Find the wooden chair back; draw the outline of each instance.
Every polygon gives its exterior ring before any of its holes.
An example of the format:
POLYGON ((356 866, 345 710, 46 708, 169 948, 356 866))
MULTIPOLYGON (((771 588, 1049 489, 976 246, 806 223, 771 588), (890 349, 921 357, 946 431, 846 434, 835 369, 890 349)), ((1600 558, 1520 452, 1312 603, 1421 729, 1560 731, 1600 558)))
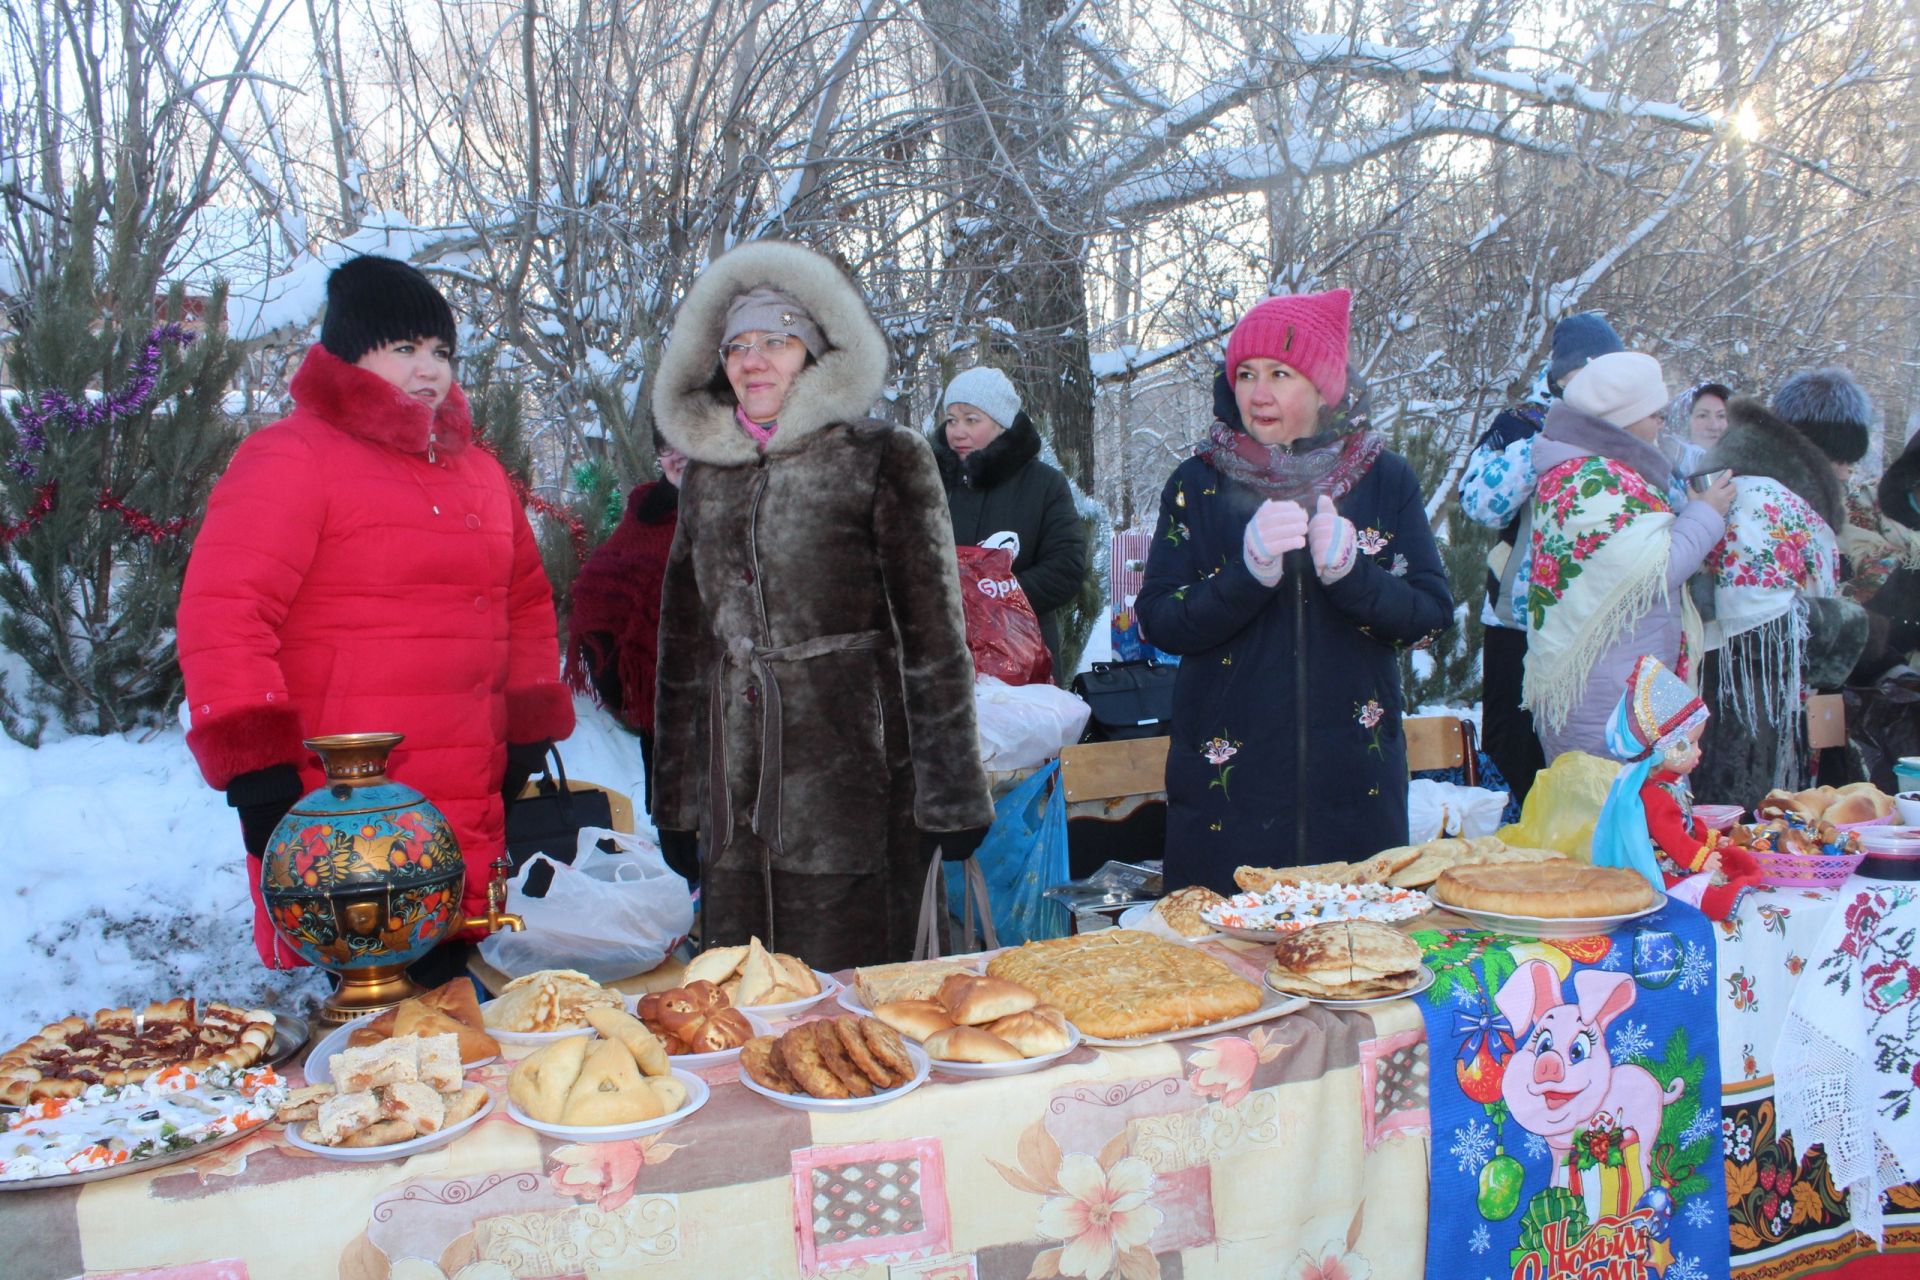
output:
POLYGON ((1424 716, 1403 719, 1402 726, 1407 745, 1409 772, 1462 768, 1466 785, 1477 786, 1479 779, 1475 738, 1471 722, 1452 716, 1424 716))

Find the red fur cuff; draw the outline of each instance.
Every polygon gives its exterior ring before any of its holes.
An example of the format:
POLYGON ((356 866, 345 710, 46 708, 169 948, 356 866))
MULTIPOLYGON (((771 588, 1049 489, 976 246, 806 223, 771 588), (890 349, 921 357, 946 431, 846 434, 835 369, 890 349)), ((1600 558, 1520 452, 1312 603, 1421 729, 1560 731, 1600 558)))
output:
POLYGON ((208 784, 223 791, 234 778, 242 774, 280 764, 300 765, 308 756, 298 718, 292 708, 260 706, 237 711, 205 722, 195 722, 185 739, 208 784))
POLYGON ((511 743, 528 743, 564 739, 572 733, 576 721, 571 691, 557 680, 538 684, 508 688, 507 693, 507 741, 511 743))

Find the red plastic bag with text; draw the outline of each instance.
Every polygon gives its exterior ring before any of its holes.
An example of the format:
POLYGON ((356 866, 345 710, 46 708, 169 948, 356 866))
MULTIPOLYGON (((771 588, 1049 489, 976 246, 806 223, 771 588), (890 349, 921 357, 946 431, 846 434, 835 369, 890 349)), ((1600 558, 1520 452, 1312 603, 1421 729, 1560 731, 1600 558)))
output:
POLYGON ((1012 553, 1005 549, 964 545, 957 547, 967 641, 977 674, 992 676, 1011 686, 1051 681, 1051 661, 1037 617, 1012 570, 1012 553))

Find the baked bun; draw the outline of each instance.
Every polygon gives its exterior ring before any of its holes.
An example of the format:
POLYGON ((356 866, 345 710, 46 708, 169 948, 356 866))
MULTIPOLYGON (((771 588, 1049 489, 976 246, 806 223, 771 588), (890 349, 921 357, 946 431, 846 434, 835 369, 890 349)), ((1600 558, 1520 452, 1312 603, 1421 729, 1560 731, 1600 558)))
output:
POLYGON ((997 978, 953 975, 943 983, 938 998, 947 1009, 954 1022, 961 1025, 982 1025, 1031 1008, 1040 1002, 1035 993, 1020 984, 997 978))
POLYGON ((1871 796, 1860 793, 1840 796, 1822 815, 1824 821, 1833 824, 1848 824, 1872 821, 1883 816, 1877 809, 1871 796))
POLYGON ((1025 1055, 1004 1039, 976 1026, 960 1025, 937 1033, 926 1041, 925 1047, 930 1057, 939 1060, 985 1064, 1021 1061, 1025 1055))
POLYGON ((647 1121, 666 1113, 661 1101, 648 1085, 631 1054, 618 1042, 596 1039, 590 1043, 581 1072, 569 1092, 558 1122, 569 1126, 603 1126, 647 1121))
POLYGON ((955 1025, 945 1006, 934 1000, 906 1000, 881 1005, 872 1009, 872 1016, 912 1040, 923 1043, 931 1036, 955 1025))
POLYGON ((1038 1057, 1063 1051, 1072 1043, 1064 1015, 1050 1006, 1038 1006, 1033 1009, 1010 1015, 989 1025, 985 1030, 1011 1045, 1025 1058, 1038 1057))
POLYGON ((1209 938, 1216 932, 1201 916, 1202 911, 1225 902, 1223 896, 1204 886, 1188 886, 1161 898, 1152 909, 1152 914, 1160 919, 1173 932, 1185 938, 1209 938))
POLYGON ((1652 886, 1639 873, 1619 868, 1596 867, 1566 859, 1527 864, 1468 865, 1443 871, 1434 888, 1434 899, 1441 905, 1540 918, 1585 918, 1626 914, 1654 906, 1655 898, 1652 886))
POLYGON ((649 1077, 667 1076, 671 1070, 666 1048, 655 1034, 643 1022, 622 1010, 606 1009, 592 1009, 587 1014, 589 1022, 602 1037, 622 1045, 633 1058, 643 1074, 649 1077))
POLYGON ((565 1109, 570 1090, 581 1075, 590 1039, 582 1036, 571 1036, 542 1047, 516 1065, 508 1078, 509 1099, 531 1118, 545 1122, 558 1122, 565 1109))
POLYGON ((1870 800, 1878 817, 1885 817, 1894 813, 1896 806, 1894 798, 1881 790, 1870 781, 1862 781, 1847 784, 1837 789, 1839 796, 1864 795, 1870 800))

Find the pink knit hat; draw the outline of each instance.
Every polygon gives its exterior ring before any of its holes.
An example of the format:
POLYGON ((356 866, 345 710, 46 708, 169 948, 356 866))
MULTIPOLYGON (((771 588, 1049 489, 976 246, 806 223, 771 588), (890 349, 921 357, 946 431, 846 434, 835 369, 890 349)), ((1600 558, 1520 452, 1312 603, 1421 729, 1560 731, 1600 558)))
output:
POLYGON ((1227 369, 1230 379, 1241 362, 1249 358, 1270 358, 1287 364, 1308 378, 1328 405, 1337 404, 1346 393, 1351 291, 1337 288, 1324 293, 1269 297, 1250 309, 1235 326, 1227 343, 1227 369))

